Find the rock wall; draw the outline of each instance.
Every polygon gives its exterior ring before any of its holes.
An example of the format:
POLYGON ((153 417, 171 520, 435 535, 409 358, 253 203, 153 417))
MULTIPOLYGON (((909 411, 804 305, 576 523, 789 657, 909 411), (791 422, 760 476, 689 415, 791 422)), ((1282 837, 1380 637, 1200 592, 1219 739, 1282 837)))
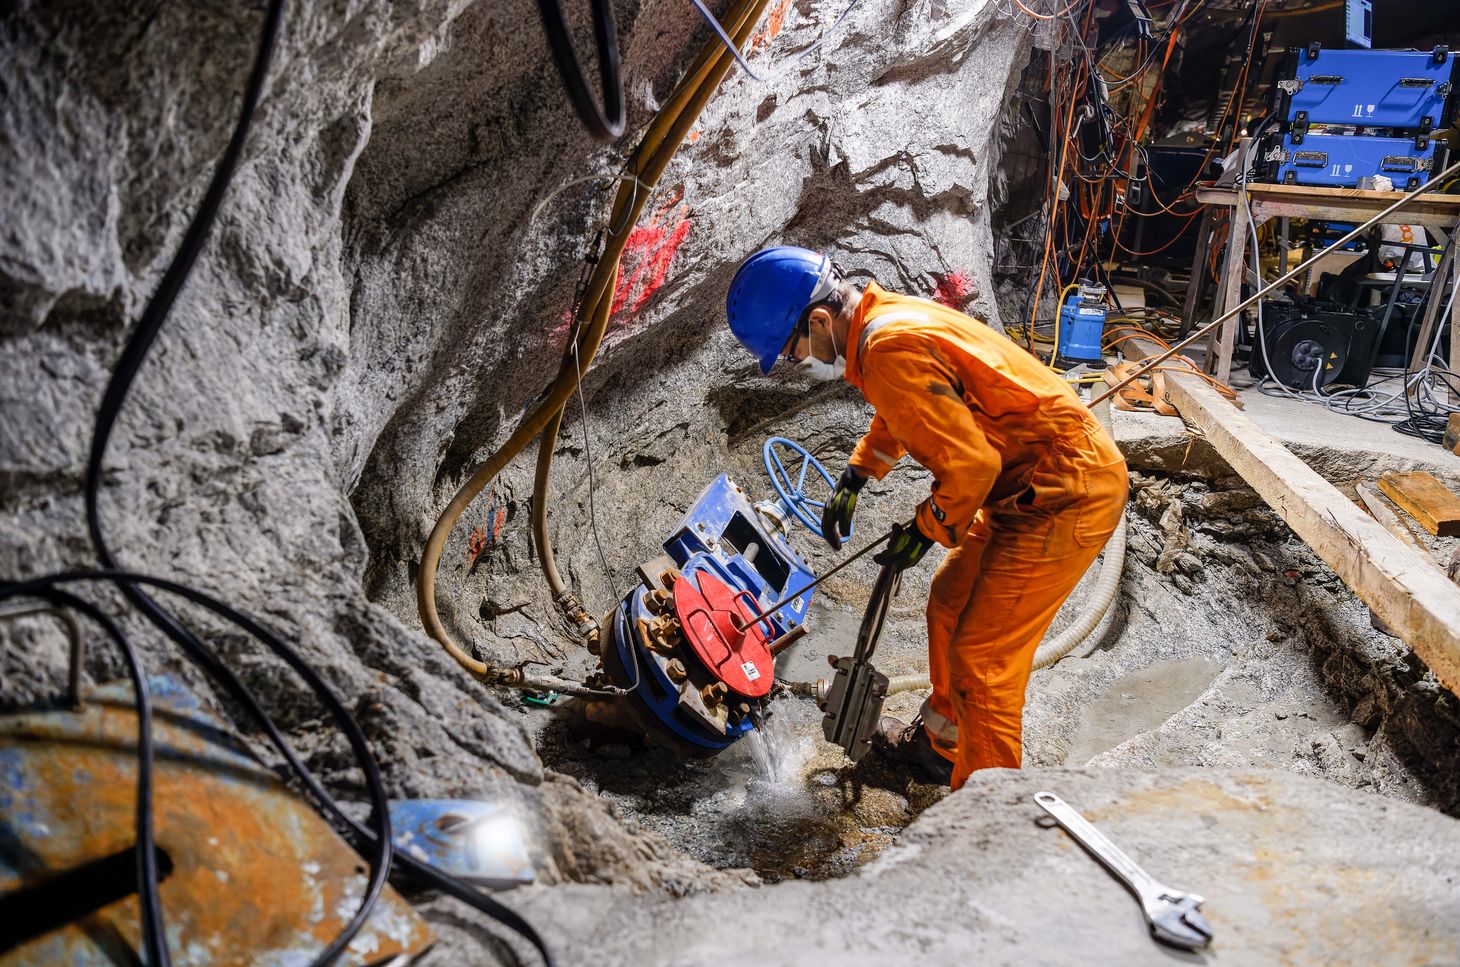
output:
MULTIPOLYGON (((670 884, 711 879, 656 838, 628 831, 574 784, 544 772, 517 707, 475 685, 418 628, 411 591, 416 556, 436 514, 465 472, 506 434, 555 369, 581 256, 603 219, 612 182, 559 187, 586 174, 610 174, 707 33, 679 0, 618 4, 632 132, 612 148, 595 147, 580 130, 549 64, 535 10, 526 2, 302 0, 291 5, 244 160, 207 246, 128 402, 109 452, 102 504, 109 536, 124 564, 199 584, 262 617, 299 648, 354 705, 397 795, 494 793, 519 798, 540 821, 543 878, 670 884)), ((760 380, 723 331, 723 291, 737 261, 764 242, 791 241, 828 248, 853 275, 992 315, 988 182, 998 156, 994 122, 1028 54, 1029 32, 984 2, 864 0, 821 50, 789 63, 841 9, 829 4, 774 0, 752 47, 765 84, 732 72, 633 230, 607 349, 585 388, 612 578, 592 560, 577 421, 562 445, 554 523, 566 569, 597 608, 720 464, 748 464, 765 419, 803 406, 812 388, 760 380), (652 483, 620 471, 657 469, 652 483)), ((91 563, 80 493, 93 414, 113 360, 173 253, 232 128, 262 6, 156 2, 136 11, 83 2, 21 0, 0 20, 0 186, 9 208, 0 236, 0 575, 20 576, 91 563)), ((441 579, 443 615, 488 655, 510 661, 582 662, 547 604, 526 534, 530 468, 525 457, 451 538, 441 579), (468 531, 500 505, 503 528, 474 574, 465 574, 468 531)), ((237 633, 196 620, 337 790, 359 789, 346 749, 299 683, 237 633)), ((55 694, 64 678, 64 639, 44 620, 0 624, 0 697, 8 708, 55 694)), ((151 673, 173 672, 205 692, 207 684, 141 621, 129 620, 151 673)), ((86 671, 94 682, 120 675, 117 657, 93 646, 86 671)), ((864 418, 845 394, 829 401, 849 428, 864 418)))

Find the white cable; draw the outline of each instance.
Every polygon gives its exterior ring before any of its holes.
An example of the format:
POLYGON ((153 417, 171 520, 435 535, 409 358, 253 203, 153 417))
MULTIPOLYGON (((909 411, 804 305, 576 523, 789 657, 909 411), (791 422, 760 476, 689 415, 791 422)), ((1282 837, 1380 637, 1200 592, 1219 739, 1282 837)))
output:
POLYGON ((796 54, 788 56, 783 67, 763 75, 758 73, 751 68, 738 48, 714 14, 706 8, 701 0, 689 0, 717 36, 721 43, 732 55, 744 73, 753 79, 762 83, 777 80, 786 75, 803 59, 821 47, 834 33, 862 0, 852 0, 843 12, 810 46, 796 54))
MULTIPOLYGON (((591 438, 583 386, 584 373, 578 349, 576 325, 569 337, 573 351, 577 376, 576 390, 580 407, 580 414, 584 444, 584 455, 587 472, 590 524, 599 561, 609 589, 614 608, 618 608, 620 599, 611 569, 607 562, 597 522, 595 494, 596 484, 591 447, 591 438)), ((627 648, 632 658, 633 670, 632 683, 626 687, 625 692, 633 692, 640 686, 641 678, 637 641, 630 632, 627 648)))
POLYGON ((571 179, 559 185, 539 200, 530 213, 527 221, 529 226, 535 222, 541 211, 555 199, 561 193, 569 188, 582 184, 599 181, 631 181, 635 183, 635 193, 642 187, 646 192, 652 190, 634 175, 623 173, 618 174, 594 174, 571 179))

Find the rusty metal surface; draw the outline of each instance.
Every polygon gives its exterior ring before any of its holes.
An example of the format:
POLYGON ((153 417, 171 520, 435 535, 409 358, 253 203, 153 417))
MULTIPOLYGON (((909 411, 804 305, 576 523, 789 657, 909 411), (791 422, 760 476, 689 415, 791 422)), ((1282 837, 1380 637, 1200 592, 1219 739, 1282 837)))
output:
MULTIPOLYGON (((157 844, 173 867, 159 889, 174 964, 299 965, 315 956, 350 921, 367 882, 367 865, 308 805, 253 759, 219 722, 201 711, 195 697, 169 680, 153 679, 155 763, 154 811, 157 844)), ((0 897, 13 893, 134 845, 136 717, 128 687, 110 686, 92 691, 82 712, 43 711, 0 718, 0 897)), ((0 955, 0 964, 140 963, 139 904, 133 884, 125 896, 0 955)), ((377 964, 424 950, 433 940, 428 925, 388 886, 370 919, 351 944, 341 963, 377 964)))

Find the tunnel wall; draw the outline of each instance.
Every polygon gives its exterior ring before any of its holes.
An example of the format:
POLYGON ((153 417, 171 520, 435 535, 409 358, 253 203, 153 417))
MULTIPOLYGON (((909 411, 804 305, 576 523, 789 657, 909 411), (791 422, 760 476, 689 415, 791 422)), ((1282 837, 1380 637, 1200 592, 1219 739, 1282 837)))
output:
MULTIPOLYGON (((416 556, 436 514, 469 468, 502 439, 555 371, 585 244, 603 224, 611 183, 554 189, 585 174, 612 174, 707 32, 679 0, 618 4, 631 132, 608 149, 592 144, 568 109, 530 2, 413 2, 292 2, 243 162, 205 249, 130 397, 110 449, 101 507, 121 562, 197 584, 263 617, 319 667, 361 718, 395 795, 495 794, 522 799, 540 824, 544 877, 668 883, 690 868, 660 841, 627 830, 577 787, 542 770, 513 696, 503 701, 468 679, 419 629, 411 596, 416 556)), ((754 66, 778 74, 765 84, 732 72, 632 230, 606 348, 582 399, 612 528, 610 574, 590 565, 581 420, 571 419, 562 446, 553 529, 569 575, 599 607, 706 480, 673 467, 741 467, 768 426, 810 402, 830 409, 839 431, 810 443, 842 452, 867 417, 853 395, 760 379, 723 330, 722 294, 737 261, 762 244, 786 241, 827 248, 850 274, 997 318, 991 295, 989 177, 998 160, 995 128, 1033 38, 989 3, 864 0, 819 52, 789 64, 842 9, 832 4, 774 0, 751 46, 754 66)), ((18 2, 0 21, 0 187, 10 206, 0 234, 0 573, 13 577, 92 563, 80 497, 92 419, 112 362, 172 255, 232 129, 263 6, 172 2, 132 9, 85 2, 18 2)), ((442 614, 486 656, 570 667, 581 660, 546 602, 526 530, 530 467, 514 464, 451 538, 443 567, 442 614), (469 529, 487 524, 494 539, 475 572, 466 574, 469 529)), ((261 694, 310 762, 338 791, 359 790, 360 776, 305 689, 241 636, 197 618, 226 659, 261 694)), ((41 620, 0 626, 0 698, 10 709, 55 694, 64 678, 64 638, 41 620)), ((203 692, 207 686, 158 635, 129 619, 151 673, 172 672, 203 692)), ((120 676, 117 657, 93 647, 86 672, 95 682, 120 676)), ((587 38, 586 5, 574 5, 581 37, 587 38)))

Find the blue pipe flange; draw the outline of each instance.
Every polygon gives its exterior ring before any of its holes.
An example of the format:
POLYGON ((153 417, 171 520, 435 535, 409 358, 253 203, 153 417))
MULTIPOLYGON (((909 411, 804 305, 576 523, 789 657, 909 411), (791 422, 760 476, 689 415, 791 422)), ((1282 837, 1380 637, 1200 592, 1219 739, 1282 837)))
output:
POLYGON ((664 670, 643 647, 632 630, 640 619, 651 617, 644 603, 644 589, 638 588, 628 593, 614 612, 610 647, 604 651, 605 668, 614 684, 631 690, 627 700, 630 711, 643 729, 661 743, 676 748, 683 754, 699 757, 713 756, 727 748, 753 726, 748 716, 730 727, 727 734, 717 734, 695 721, 682 710, 678 686, 670 680, 664 670))

